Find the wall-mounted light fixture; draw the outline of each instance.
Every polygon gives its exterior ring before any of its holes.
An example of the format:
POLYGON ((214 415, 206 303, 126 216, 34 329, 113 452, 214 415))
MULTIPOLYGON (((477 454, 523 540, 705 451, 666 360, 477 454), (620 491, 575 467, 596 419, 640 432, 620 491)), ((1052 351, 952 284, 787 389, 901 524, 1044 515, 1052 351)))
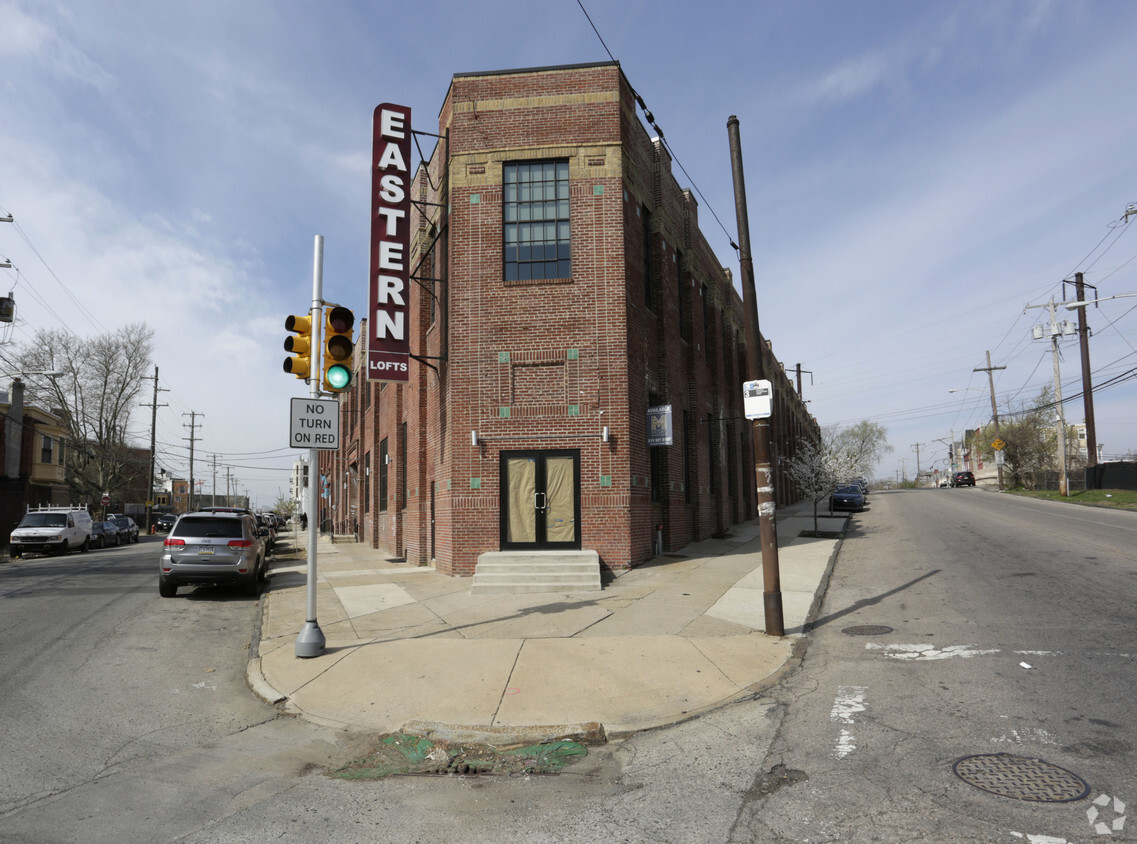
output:
POLYGON ((603 426, 601 432, 601 441, 604 443, 608 443, 610 438, 609 427, 607 426, 603 426))
POLYGON ((477 430, 471 430, 471 445, 475 447, 479 446, 479 439, 477 430))

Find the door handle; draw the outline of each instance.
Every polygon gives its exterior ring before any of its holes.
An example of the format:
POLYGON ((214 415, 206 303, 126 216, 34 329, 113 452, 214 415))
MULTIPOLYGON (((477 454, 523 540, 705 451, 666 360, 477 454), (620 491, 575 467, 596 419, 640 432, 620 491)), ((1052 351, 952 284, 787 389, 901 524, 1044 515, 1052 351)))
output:
POLYGON ((545 512, 548 508, 546 492, 536 492, 534 495, 534 509, 538 512, 545 512))

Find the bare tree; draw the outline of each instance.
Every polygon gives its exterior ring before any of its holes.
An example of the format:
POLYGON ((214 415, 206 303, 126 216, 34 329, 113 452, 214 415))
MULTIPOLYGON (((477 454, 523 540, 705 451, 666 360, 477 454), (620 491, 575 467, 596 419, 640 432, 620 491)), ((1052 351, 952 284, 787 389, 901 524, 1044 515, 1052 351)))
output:
POLYGON ((154 331, 143 323, 135 323, 93 338, 83 339, 65 330, 45 329, 38 331, 32 340, 20 348, 18 360, 21 370, 62 370, 63 374, 26 390, 28 401, 45 406, 61 415, 68 430, 69 438, 65 464, 68 481, 76 500, 89 501, 121 485, 128 462, 128 424, 151 364, 154 331))

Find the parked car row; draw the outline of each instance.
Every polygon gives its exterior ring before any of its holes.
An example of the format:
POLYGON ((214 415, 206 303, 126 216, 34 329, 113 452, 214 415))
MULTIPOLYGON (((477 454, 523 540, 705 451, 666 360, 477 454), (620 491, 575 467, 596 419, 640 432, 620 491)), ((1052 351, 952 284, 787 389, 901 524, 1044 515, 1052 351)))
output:
POLYGON ((123 544, 135 543, 139 542, 139 530, 137 525, 131 517, 120 516, 115 518, 99 521, 91 521, 91 546, 101 548, 112 546, 116 547, 123 544))
POLYGON ((132 519, 122 514, 110 514, 104 520, 94 520, 84 507, 44 507, 29 509, 9 538, 9 553, 13 559, 30 552, 49 554, 65 554, 72 550, 85 551, 139 541, 138 525, 132 519))

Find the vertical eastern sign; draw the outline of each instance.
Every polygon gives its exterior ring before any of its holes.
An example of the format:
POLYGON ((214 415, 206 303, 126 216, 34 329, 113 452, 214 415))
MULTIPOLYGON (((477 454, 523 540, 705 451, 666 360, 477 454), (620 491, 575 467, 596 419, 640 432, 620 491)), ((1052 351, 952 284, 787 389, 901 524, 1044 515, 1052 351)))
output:
POLYGON ((371 247, 369 284, 368 357, 367 377, 371 380, 406 382, 409 377, 409 300, 410 196, 411 184, 410 157, 411 111, 409 107, 385 103, 375 109, 373 117, 373 145, 371 247))

